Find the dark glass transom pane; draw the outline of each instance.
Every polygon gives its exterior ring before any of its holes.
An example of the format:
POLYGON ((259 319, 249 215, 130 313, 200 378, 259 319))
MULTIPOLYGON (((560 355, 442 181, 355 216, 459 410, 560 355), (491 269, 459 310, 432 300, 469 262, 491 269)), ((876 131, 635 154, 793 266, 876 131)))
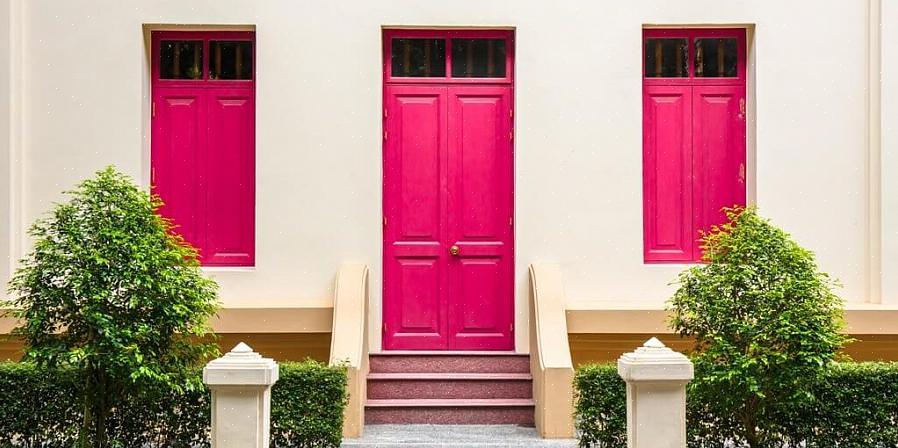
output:
POLYGON ((650 38, 645 40, 645 77, 654 78, 688 77, 688 46, 687 39, 683 38, 650 38))
POLYGON ((504 39, 452 39, 452 77, 504 78, 506 74, 506 48, 504 39))
POLYGON ((737 38, 700 38, 695 40, 695 77, 734 77, 738 76, 737 66, 738 54, 737 38))
POLYGON ((246 41, 210 41, 209 49, 210 57, 209 78, 213 80, 247 80, 253 78, 253 53, 252 42, 246 41))
POLYGON ((203 73, 203 45, 202 41, 183 41, 163 40, 161 43, 160 66, 160 78, 165 79, 186 79, 197 80, 202 79, 203 73))
POLYGON ((393 77, 446 77, 445 39, 415 39, 393 38, 391 45, 391 73, 393 77))

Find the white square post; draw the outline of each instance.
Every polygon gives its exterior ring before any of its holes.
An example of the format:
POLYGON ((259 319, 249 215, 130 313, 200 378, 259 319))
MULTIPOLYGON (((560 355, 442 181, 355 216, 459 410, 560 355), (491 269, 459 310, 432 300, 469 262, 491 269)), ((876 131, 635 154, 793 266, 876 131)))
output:
POLYGON ((245 343, 241 342, 225 355, 208 363, 203 372, 204 382, 210 387, 212 394, 211 436, 213 448, 268 448, 270 432, 270 388, 278 379, 279 371, 277 363, 256 353, 245 343))
POLYGON ((672 350, 653 337, 633 352, 622 355, 618 362, 618 372, 627 384, 627 448, 686 448, 686 395, 685 386, 693 377, 693 365, 686 356, 672 350))

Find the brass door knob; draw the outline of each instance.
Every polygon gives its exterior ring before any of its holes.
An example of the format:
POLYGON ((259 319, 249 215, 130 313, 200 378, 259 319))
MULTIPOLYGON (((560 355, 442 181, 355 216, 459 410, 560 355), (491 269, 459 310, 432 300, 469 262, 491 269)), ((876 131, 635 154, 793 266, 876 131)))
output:
POLYGON ((460 248, 456 245, 452 245, 449 249, 449 253, 454 256, 456 256, 459 254, 460 250, 460 248))

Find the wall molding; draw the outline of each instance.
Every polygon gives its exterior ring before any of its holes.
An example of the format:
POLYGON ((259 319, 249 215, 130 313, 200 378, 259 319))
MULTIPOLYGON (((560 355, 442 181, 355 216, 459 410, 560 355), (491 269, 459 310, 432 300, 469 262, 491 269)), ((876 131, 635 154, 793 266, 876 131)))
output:
POLYGON ((25 78, 24 57, 25 0, 9 0, 9 86, 9 98, 8 111, 9 115, 8 164, 8 213, 7 218, 8 260, 8 271, 4 278, 9 278, 15 270, 19 260, 24 256, 23 249, 25 245, 25 225, 23 221, 24 193, 24 170, 25 165, 24 148, 25 144, 24 117, 26 110, 24 99, 25 78))
POLYGON ((867 278, 867 303, 882 303, 882 145, 881 123, 882 117, 881 87, 882 83, 881 69, 882 47, 881 34, 882 22, 881 17, 882 7, 881 0, 868 0, 866 4, 867 28, 866 45, 867 49, 866 130, 865 142, 866 152, 866 169, 867 179, 866 188, 867 244, 865 262, 865 271, 867 278))

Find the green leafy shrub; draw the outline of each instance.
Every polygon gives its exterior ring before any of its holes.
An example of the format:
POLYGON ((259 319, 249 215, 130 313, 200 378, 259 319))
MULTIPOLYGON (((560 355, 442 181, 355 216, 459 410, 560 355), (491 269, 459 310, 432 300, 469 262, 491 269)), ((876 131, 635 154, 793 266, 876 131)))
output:
POLYGON ((194 368, 219 352, 213 342, 198 342, 211 332, 205 322, 218 310, 216 284, 202 275, 195 250, 173 231, 172 224, 155 213, 162 202, 135 186, 131 179, 107 167, 69 193, 69 201, 56 205, 48 217, 37 221, 30 230, 35 245, 9 283, 13 299, 1 303, 22 323, 13 331, 25 342, 25 360, 50 368, 71 368, 79 378, 80 387, 74 390, 83 400, 82 427, 79 433, 78 446, 106 447, 111 418, 125 417, 112 414, 131 394, 188 393, 202 386, 194 368))
POLYGON ((690 392, 706 405, 710 414, 720 416, 730 413, 734 419, 724 419, 713 424, 731 429, 733 440, 743 440, 752 448, 771 446, 769 440, 777 440, 782 432, 779 407, 812 400, 811 386, 847 340, 840 331, 843 327, 841 300, 831 291, 836 284, 824 273, 819 272, 812 253, 801 247, 786 233, 758 215, 754 209, 725 209, 729 222, 713 229, 702 237, 706 263, 686 269, 679 277, 679 288, 669 303, 672 328, 681 335, 696 338, 696 347, 693 356, 697 376, 690 386, 690 392))
MULTIPOLYGON (((776 424, 764 446, 782 448, 801 446, 808 448, 895 448, 898 443, 898 363, 832 363, 825 366, 822 373, 810 381, 809 390, 814 399, 791 402, 783 402, 769 418, 776 424)), ((575 376, 574 385, 577 396, 575 413, 580 447, 626 448, 626 385, 618 376, 616 366, 611 364, 580 365, 575 376)), ((718 400, 708 393, 692 388, 687 395, 687 413, 688 447, 695 448, 731 446, 741 448, 749 446, 744 439, 735 438, 737 424, 732 413, 717 404, 718 400)))
MULTIPOLYGON (((83 386, 76 370, 63 368, 51 370, 26 362, 22 363, 0 363, 0 447, 47 448, 51 447, 68 448, 77 443, 83 408, 78 398, 83 386)), ((336 447, 340 446, 344 408, 346 401, 346 371, 340 367, 329 367, 313 360, 300 363, 280 363, 280 378, 272 389, 272 410, 271 447, 336 447)), ((164 388, 126 395, 111 412, 107 421, 108 444, 113 447, 142 448, 149 446, 172 448, 208 447, 211 417, 209 391, 204 387, 181 393, 164 388)), ((196 369, 192 374, 200 375, 196 369)))

